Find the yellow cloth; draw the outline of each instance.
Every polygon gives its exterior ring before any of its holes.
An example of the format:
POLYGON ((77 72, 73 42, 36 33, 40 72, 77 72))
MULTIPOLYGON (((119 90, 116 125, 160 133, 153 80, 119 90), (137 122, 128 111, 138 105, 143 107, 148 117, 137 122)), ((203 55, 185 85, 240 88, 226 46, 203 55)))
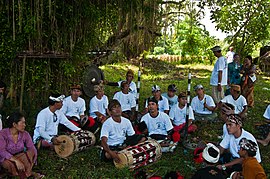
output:
POLYGON ((265 179, 267 178, 263 168, 262 167, 258 162, 256 158, 254 157, 247 157, 249 158, 245 158, 242 165, 243 171, 242 169, 242 174, 244 178, 245 179, 265 179))

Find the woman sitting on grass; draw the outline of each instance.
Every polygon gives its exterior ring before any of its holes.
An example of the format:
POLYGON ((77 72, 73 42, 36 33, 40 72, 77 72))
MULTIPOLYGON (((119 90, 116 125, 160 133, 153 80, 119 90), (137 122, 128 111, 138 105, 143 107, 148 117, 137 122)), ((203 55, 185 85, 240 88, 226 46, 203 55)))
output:
POLYGON ((18 176, 21 178, 26 178, 32 176, 35 178, 41 178, 44 176, 37 173, 32 172, 32 168, 37 158, 37 152, 35 147, 29 134, 25 129, 26 125, 25 123, 25 119, 24 115, 18 112, 14 112, 16 113, 11 114, 8 119, 8 127, 0 131, 0 164, 4 169, 8 175, 14 176, 18 176))

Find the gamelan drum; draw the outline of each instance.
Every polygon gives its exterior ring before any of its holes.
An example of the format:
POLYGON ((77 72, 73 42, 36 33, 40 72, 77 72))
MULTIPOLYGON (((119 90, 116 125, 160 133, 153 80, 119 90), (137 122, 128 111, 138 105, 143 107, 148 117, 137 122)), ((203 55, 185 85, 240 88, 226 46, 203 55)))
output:
POLYGON ((136 146, 132 146, 128 147, 123 150, 118 152, 118 155, 122 162, 118 163, 114 161, 115 166, 118 168, 129 167, 129 169, 134 169, 153 163, 159 159, 160 159, 162 154, 160 145, 157 141, 153 139, 150 139, 146 141, 138 144, 136 146))
POLYGON ((62 135, 58 136, 58 140, 62 141, 60 142, 62 143, 58 145, 54 145, 55 152, 60 156, 60 157, 65 158, 69 156, 73 153, 81 151, 86 149, 94 145, 96 141, 95 135, 91 132, 90 131, 86 131, 80 130, 82 131, 77 131, 73 133, 70 135, 62 135))

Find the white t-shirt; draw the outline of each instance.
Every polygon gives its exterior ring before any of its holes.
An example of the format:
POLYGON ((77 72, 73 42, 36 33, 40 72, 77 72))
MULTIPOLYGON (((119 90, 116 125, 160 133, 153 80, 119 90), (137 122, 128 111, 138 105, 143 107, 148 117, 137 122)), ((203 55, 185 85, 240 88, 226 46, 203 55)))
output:
POLYGON ((106 110, 108 106, 108 99, 106 95, 103 95, 101 99, 98 99, 95 95, 90 101, 90 106, 89 113, 91 117, 95 118, 98 116, 94 113, 97 112, 98 112, 106 116, 106 110))
POLYGON ((54 117, 54 113, 51 112, 48 106, 47 108, 46 108, 40 111, 37 117, 36 124, 35 126, 33 139, 34 143, 36 143, 38 138, 41 137, 50 142, 52 137, 58 134, 58 127, 59 123, 60 123, 64 125, 68 128, 73 131, 76 131, 80 130, 80 129, 67 119, 63 112, 60 110, 56 110, 55 113, 57 117, 58 118, 54 117))
POLYGON ((232 61, 233 63, 233 57, 235 53, 236 52, 228 51, 226 55, 227 59, 227 64, 231 63, 232 61))
POLYGON ((114 95, 113 99, 117 99, 121 105, 122 112, 123 111, 131 110, 131 108, 136 107, 136 102, 134 97, 131 93, 125 94, 121 91, 118 92, 114 95))
MULTIPOLYGON (((186 106, 183 108, 181 110, 178 104, 174 106, 170 111, 169 115, 172 120, 174 125, 178 126, 186 122, 187 107, 186 106)), ((194 120, 194 116, 192 107, 190 105, 189 108, 189 119, 190 119, 194 120)))
POLYGON ((268 120, 270 120, 270 105, 268 105, 264 113, 263 117, 264 117, 268 120))
MULTIPOLYGON (((161 96, 160 100, 158 102, 158 107, 160 112, 164 112, 165 110, 169 110, 169 104, 168 99, 163 96, 161 96)), ((148 100, 146 100, 145 108, 148 108, 148 100)))
POLYGON ((84 113, 86 109, 85 104, 85 100, 79 97, 77 101, 73 101, 71 97, 72 96, 70 96, 66 97, 63 101, 63 105, 61 109, 61 111, 67 116, 71 116, 69 117, 75 116, 79 119, 80 119, 80 115, 84 115, 84 113))
POLYGON ((178 103, 178 99, 177 95, 172 96, 174 97, 170 97, 169 98, 168 93, 162 93, 162 97, 163 96, 168 99, 168 101, 170 109, 176 104, 178 103))
POLYGON ((126 136, 131 136, 135 134, 135 132, 130 121, 127 119, 123 117, 121 117, 121 122, 119 123, 114 121, 112 117, 109 117, 103 124, 101 130, 100 139, 104 136, 108 138, 107 143, 110 146, 115 146, 121 144, 123 144, 126 139, 126 136))
MULTIPOLYGON (((131 93, 135 98, 136 101, 137 95, 137 87, 135 82, 131 81, 131 83, 129 85, 129 93, 131 93)), ((121 83, 124 81, 125 81, 127 80, 123 80, 118 82, 119 87, 121 87, 121 83)))
POLYGON ((221 71, 222 71, 222 76, 221 85, 223 86, 227 85, 227 72, 228 68, 227 61, 225 57, 221 56, 222 57, 219 57, 214 66, 210 80, 210 85, 214 86, 218 86, 218 72, 221 71))
POLYGON ((223 137, 222 138, 224 139, 226 135, 229 135, 227 128, 226 123, 224 123, 223 128, 223 137))
MULTIPOLYGON (((243 129, 242 128, 242 133, 240 137, 236 138, 235 139, 234 135, 229 134, 224 137, 222 141, 221 140, 220 146, 225 149, 229 149, 233 157, 241 158, 239 157, 238 151, 240 150, 240 146, 239 143, 242 138, 247 138, 245 139, 251 140, 257 144, 258 146, 256 139, 254 137, 251 133, 248 132, 243 129)), ((260 153, 259 146, 255 157, 259 163, 261 162, 261 158, 260 153)))
POLYGON ((204 94, 204 96, 202 100, 199 100, 198 96, 196 96, 192 99, 191 104, 191 106, 196 113, 201 114, 212 114, 212 111, 210 111, 206 108, 204 107, 204 103, 205 101, 207 105, 211 107, 215 107, 215 104, 212 97, 206 94, 204 94))
POLYGON ((223 103, 228 103, 232 104, 235 108, 234 112, 236 113, 234 114, 238 114, 240 113, 244 110, 244 106, 247 106, 247 102, 244 96, 240 95, 235 101, 232 96, 233 95, 228 95, 224 97, 221 101, 223 103))
POLYGON ((158 116, 154 118, 150 116, 150 113, 145 114, 142 118, 141 121, 144 121, 146 123, 149 134, 149 135, 156 134, 167 135, 167 131, 173 129, 173 126, 168 115, 167 114, 163 112, 159 112, 158 116))

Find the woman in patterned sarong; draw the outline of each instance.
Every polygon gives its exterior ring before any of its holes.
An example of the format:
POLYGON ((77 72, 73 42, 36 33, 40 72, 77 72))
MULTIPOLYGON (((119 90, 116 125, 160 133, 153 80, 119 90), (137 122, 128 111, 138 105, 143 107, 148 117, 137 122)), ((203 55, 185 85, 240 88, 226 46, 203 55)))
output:
POLYGON ((44 176, 37 173, 32 172, 32 168, 37 158, 37 152, 35 147, 29 134, 25 129, 26 124, 25 123, 25 117, 20 112, 15 112, 7 119, 8 123, 8 128, 4 128, 4 129, 0 131, 0 165, 8 175, 13 176, 18 176, 21 178, 26 178, 32 176, 35 178, 41 178, 44 176))
POLYGON ((241 72, 243 74, 242 79, 241 85, 242 89, 242 95, 246 98, 248 105, 248 107, 253 107, 254 105, 254 85, 256 78, 255 74, 256 70, 256 66, 252 63, 252 58, 249 54, 247 57, 246 55, 244 62, 241 72))

